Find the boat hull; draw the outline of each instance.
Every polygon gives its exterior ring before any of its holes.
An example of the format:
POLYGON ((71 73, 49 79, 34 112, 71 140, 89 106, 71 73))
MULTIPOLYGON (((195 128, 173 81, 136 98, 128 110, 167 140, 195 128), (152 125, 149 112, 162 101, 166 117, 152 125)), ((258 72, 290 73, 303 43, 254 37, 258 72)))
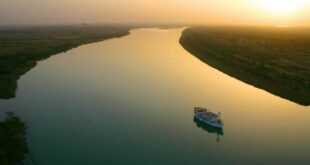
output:
POLYGON ((223 124, 221 124, 213 122, 207 120, 202 118, 199 114, 195 113, 195 117, 200 121, 213 127, 222 129, 223 128, 223 124))

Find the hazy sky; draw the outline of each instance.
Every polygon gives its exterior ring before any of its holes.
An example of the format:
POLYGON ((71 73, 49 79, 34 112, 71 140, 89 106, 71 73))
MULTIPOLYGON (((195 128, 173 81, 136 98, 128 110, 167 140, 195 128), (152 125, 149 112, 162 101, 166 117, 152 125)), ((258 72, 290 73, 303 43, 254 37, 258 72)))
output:
POLYGON ((87 23, 188 23, 211 24, 255 24, 290 25, 310 25, 310 9, 309 4, 310 0, 295 0, 291 1, 287 0, 269 0, 262 4, 263 0, 0 0, 0 24, 38 24, 87 23), (285 11, 286 7, 297 5, 293 3, 300 3, 300 6, 295 6, 294 10, 285 11))

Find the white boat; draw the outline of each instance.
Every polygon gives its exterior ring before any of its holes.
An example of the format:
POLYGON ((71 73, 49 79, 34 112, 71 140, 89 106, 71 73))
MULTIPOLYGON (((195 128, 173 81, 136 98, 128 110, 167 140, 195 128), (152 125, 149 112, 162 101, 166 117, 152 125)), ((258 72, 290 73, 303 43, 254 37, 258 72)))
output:
POLYGON ((208 109, 204 108, 195 107, 194 112, 196 118, 202 122, 206 123, 207 124, 216 128, 223 128, 224 123, 223 122, 220 117, 220 113, 218 114, 213 113, 208 111, 208 109))

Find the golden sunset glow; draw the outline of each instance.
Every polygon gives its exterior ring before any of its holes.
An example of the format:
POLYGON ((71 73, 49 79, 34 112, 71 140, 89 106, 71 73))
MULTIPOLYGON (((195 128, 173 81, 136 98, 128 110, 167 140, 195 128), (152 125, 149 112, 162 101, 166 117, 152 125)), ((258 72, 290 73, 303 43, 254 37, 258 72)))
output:
POLYGON ((35 0, 21 1, 7 1, 0 2, 0 24, 55 24, 98 23, 184 23, 226 25, 267 25, 310 26, 310 0, 168 0, 129 0, 86 0, 49 0, 39 1, 35 0))
POLYGON ((258 0, 255 2, 263 8, 272 12, 279 13, 287 13, 297 11, 303 7, 307 4, 307 1, 305 0, 258 0))

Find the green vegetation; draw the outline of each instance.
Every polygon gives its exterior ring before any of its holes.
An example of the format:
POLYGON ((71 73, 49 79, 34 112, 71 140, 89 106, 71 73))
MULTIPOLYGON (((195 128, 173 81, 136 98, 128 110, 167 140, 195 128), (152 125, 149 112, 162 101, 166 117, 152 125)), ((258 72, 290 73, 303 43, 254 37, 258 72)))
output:
POLYGON ((15 27, 4 27, 0 28, 0 99, 6 99, 14 97, 17 86, 17 82, 18 78, 36 65, 38 61, 45 59, 52 55, 63 52, 78 46, 89 43, 122 36, 129 34, 130 26, 120 26, 122 25, 108 26, 83 25, 79 26, 63 26, 45 27, 41 26, 15 27))
POLYGON ((184 30, 180 42, 184 48, 201 60, 231 76, 282 97, 303 105, 310 105, 310 28, 284 28, 262 27, 258 28, 250 27, 194 27, 184 30))
POLYGON ((28 148, 26 140, 26 132, 27 128, 24 122, 21 121, 19 117, 15 117, 13 113, 7 113, 7 117, 4 121, 0 122, 0 164, 3 165, 8 165, 17 164, 24 160, 25 156, 28 152, 28 148))

